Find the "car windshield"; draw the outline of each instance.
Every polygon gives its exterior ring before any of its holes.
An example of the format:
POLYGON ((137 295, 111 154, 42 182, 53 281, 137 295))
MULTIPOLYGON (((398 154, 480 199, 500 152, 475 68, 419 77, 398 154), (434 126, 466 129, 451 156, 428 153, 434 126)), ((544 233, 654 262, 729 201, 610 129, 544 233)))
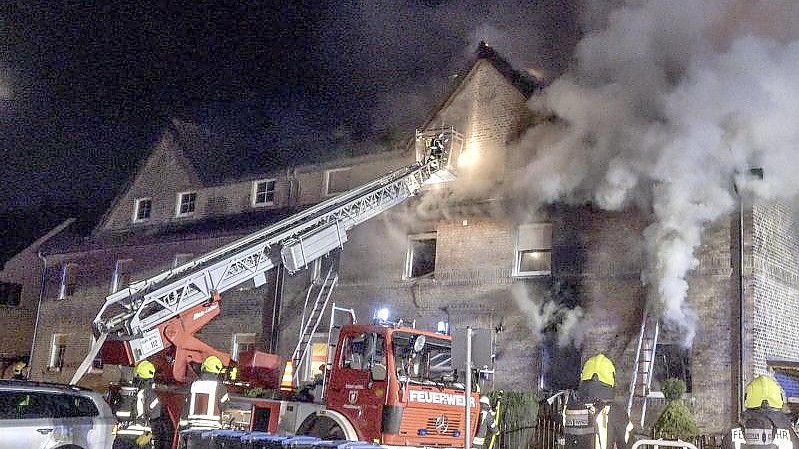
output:
POLYGON ((443 339, 427 337, 424 345, 419 352, 415 352, 413 347, 418 335, 400 332, 392 334, 392 341, 398 380, 403 381, 408 381, 416 383, 453 383, 455 379, 451 361, 451 342, 443 339))

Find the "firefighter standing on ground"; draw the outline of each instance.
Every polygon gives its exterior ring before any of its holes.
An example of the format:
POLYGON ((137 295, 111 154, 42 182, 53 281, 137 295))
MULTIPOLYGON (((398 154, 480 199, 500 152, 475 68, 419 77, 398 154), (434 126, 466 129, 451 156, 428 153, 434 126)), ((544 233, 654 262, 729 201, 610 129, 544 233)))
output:
POLYGON ((740 426, 731 430, 724 438, 722 444, 722 449, 799 449, 799 439, 793 429, 788 415, 782 412, 785 401, 784 393, 778 383, 772 377, 761 375, 756 378, 746 386, 744 409, 739 421, 740 426))
POLYGON ((154 389, 155 366, 150 362, 145 360, 138 363, 134 369, 134 379, 132 384, 121 387, 120 395, 115 414, 119 423, 119 428, 114 444, 114 448, 156 448, 169 447, 170 442, 162 432, 163 423, 162 414, 162 407, 154 389))
POLYGON ((221 417, 222 411, 229 398, 225 387, 220 378, 224 368, 222 361, 217 356, 210 356, 202 363, 200 377, 191 384, 189 400, 180 423, 182 428, 186 430, 217 429, 222 427, 221 417))
POLYGON ((564 402, 562 417, 565 437, 562 444, 565 449, 625 449, 631 446, 631 432, 633 427, 626 412, 622 406, 614 403, 615 368, 611 360, 601 353, 590 358, 586 361, 581 374, 581 381, 576 393, 569 394, 564 402))

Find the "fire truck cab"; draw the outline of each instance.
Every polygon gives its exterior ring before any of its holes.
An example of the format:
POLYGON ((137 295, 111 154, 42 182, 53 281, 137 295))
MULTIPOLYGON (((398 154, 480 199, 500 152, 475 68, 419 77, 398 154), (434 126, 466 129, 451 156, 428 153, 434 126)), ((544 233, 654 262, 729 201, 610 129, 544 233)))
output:
MULTIPOLYGON (((465 429, 464 422, 466 397, 464 388, 451 364, 451 336, 409 327, 354 324, 341 327, 333 358, 326 368, 321 403, 269 400, 252 400, 252 430, 276 431, 315 436, 332 440, 359 440, 394 446, 432 446, 463 447, 465 429), (264 419, 265 415, 273 415, 274 419, 264 419)), ((472 408, 470 429, 475 430, 479 412, 479 395, 475 391, 468 396, 472 408)))

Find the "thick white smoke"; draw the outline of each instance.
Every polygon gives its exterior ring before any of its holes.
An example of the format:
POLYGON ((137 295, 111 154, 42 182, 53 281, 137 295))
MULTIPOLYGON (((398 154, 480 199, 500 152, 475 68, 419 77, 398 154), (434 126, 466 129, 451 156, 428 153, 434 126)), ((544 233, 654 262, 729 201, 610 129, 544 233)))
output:
POLYGON ((794 172, 799 163, 799 6, 792 1, 672 0, 630 0, 610 13, 603 27, 587 34, 577 46, 575 66, 529 102, 534 110, 553 114, 561 120, 532 129, 521 143, 537 153, 528 172, 528 183, 540 201, 589 201, 611 211, 636 206, 652 214, 652 223, 644 232, 648 259, 643 275, 665 319, 685 326, 687 343, 693 338, 693 318, 685 303, 688 287, 685 276, 698 264, 695 254, 705 226, 728 215, 738 202, 733 185, 744 195, 766 199, 794 197, 799 189, 799 178, 794 172), (749 174, 751 168, 763 168, 763 180, 749 174), (541 137, 546 135, 547 145, 541 145, 541 137))
POLYGON ((544 332, 554 326, 557 330, 557 342, 560 347, 571 345, 575 347, 580 347, 582 343, 583 327, 579 325, 583 315, 583 311, 581 307, 567 308, 558 304, 548 293, 534 287, 516 283, 511 290, 511 296, 518 309, 526 319, 525 323, 535 341, 540 341, 544 332))

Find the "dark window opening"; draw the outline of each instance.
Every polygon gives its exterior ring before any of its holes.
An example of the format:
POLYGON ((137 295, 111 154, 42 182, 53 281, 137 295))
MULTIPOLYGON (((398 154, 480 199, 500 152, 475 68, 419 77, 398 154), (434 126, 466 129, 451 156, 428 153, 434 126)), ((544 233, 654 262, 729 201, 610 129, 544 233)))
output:
POLYGON ((691 354, 690 349, 684 348, 680 344, 666 343, 658 343, 656 349, 656 353, 651 387, 651 391, 660 392, 662 383, 666 380, 672 378, 683 380, 686 386, 686 392, 691 394, 692 390, 691 361, 691 354))
POLYGON ((185 193, 181 194, 180 198, 179 215, 187 215, 191 214, 195 212, 197 194, 194 192, 191 193, 185 193))
POLYGON ((21 284, 12 283, 0 282, 0 305, 14 306, 18 306, 20 302, 22 288, 21 284))
POLYGON ((270 204, 274 202, 275 188, 275 180, 271 180, 267 181, 256 182, 256 186, 255 198, 254 203, 257 204, 270 204))
POLYGON ((547 331, 544 336, 541 346, 541 368, 539 380, 539 390, 547 392, 556 392, 564 390, 575 390, 579 385, 579 374, 581 370, 581 355, 579 350, 572 345, 559 346, 557 331, 547 331))
POLYGON ((406 273, 406 277, 411 278, 415 278, 433 274, 435 270, 436 256, 436 239, 433 234, 432 236, 421 236, 417 237, 413 236, 410 239, 406 273))
POLYGON ((149 219, 151 215, 152 205, 152 201, 149 199, 137 199, 136 202, 136 210, 135 217, 136 221, 149 219))

